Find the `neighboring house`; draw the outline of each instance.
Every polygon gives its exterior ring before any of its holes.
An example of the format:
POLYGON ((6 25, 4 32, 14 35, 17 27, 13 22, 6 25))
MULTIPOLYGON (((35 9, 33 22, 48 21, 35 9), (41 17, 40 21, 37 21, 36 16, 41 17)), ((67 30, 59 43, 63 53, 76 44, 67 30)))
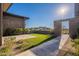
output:
POLYGON ((22 16, 9 13, 5 12, 3 12, 3 28, 4 32, 7 28, 13 29, 20 28, 25 28, 25 20, 30 19, 27 17, 22 16))

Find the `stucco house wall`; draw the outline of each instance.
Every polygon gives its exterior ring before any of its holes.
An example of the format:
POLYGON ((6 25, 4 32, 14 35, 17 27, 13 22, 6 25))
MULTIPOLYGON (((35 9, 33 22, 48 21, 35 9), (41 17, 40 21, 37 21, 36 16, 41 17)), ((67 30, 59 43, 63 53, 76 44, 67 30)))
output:
POLYGON ((3 16, 3 29, 4 31, 8 28, 14 29, 19 28, 25 28, 25 20, 28 18, 20 16, 11 14, 9 13, 5 13, 4 11, 3 16))

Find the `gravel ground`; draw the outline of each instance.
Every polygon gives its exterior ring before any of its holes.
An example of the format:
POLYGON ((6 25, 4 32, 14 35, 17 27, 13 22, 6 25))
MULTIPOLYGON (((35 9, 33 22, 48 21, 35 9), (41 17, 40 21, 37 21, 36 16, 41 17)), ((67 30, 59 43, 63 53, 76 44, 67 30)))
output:
POLYGON ((35 36, 30 35, 32 34, 24 34, 26 35, 21 35, 11 36, 7 36, 3 37, 3 40, 6 40, 4 39, 15 37, 16 41, 23 39, 35 38, 37 37, 35 36))

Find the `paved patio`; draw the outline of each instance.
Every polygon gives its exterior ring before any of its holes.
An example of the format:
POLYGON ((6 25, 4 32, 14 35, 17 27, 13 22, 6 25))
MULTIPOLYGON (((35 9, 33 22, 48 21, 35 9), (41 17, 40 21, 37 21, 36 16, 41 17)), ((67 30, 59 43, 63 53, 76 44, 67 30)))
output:
POLYGON ((16 55, 17 56, 36 56, 34 55, 39 56, 56 56, 58 53, 60 48, 62 48, 67 40, 69 36, 67 35, 63 35, 60 37, 58 37, 49 41, 42 44, 38 46, 26 51, 16 55))

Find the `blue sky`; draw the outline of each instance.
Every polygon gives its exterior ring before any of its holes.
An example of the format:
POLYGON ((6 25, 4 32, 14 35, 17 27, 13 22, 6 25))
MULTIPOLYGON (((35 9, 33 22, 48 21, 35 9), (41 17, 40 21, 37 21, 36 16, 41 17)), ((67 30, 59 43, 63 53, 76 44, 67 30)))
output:
MULTIPOLYGON (((25 16, 31 18, 28 20, 26 20, 26 27, 39 27, 40 26, 45 27, 43 26, 53 28, 54 22, 53 24, 54 20, 58 20, 63 19, 70 18, 74 17, 74 4, 70 4, 66 3, 68 4, 54 3, 14 3, 8 11, 8 12, 19 15, 25 16), (57 13, 61 7, 67 7, 68 9, 68 10, 64 16, 63 14, 63 16, 57 13)), ((67 23, 65 21, 64 26, 67 27, 68 27, 67 23)))

